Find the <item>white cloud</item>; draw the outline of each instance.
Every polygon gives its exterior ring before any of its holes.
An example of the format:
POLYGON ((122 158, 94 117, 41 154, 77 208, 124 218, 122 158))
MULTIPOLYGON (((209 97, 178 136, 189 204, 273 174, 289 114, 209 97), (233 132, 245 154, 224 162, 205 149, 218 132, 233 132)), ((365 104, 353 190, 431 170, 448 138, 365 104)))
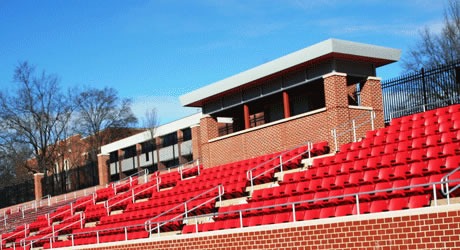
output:
POLYGON ((139 120, 139 126, 143 126, 143 122, 145 115, 146 111, 152 108, 156 108, 159 122, 159 125, 174 121, 198 112, 201 110, 199 109, 182 107, 177 96, 140 96, 133 99, 132 110, 139 120))

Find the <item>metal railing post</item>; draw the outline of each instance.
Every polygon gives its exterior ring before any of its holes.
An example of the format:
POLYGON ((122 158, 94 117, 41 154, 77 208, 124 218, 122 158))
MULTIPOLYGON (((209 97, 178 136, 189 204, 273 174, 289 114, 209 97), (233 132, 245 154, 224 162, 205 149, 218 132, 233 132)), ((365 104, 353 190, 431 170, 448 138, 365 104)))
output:
POLYGON ((251 188, 251 194, 254 190, 254 188, 253 177, 252 171, 251 169, 249 173, 251 188))
POLYGON ((295 207, 295 203, 292 203, 292 208, 293 218, 293 222, 296 222, 296 214, 295 207))
POLYGON ((156 178, 157 184, 157 192, 159 192, 159 184, 160 180, 158 175, 156 178))
POLYGON ((353 138, 353 142, 356 142, 357 141, 356 130, 356 123, 354 119, 353 118, 352 123, 353 138))
POLYGON ((185 213, 185 218, 188 218, 188 209, 187 202, 184 203, 185 213))
POLYGON ((280 157, 280 172, 283 173, 283 162, 282 155, 280 155, 279 159, 280 157))
POLYGON ((359 198, 358 194, 355 195, 356 199, 356 204, 357 210, 357 214, 360 215, 360 209, 359 198))
POLYGON ((197 217, 195 217, 195 233, 198 233, 198 226, 197 217))
POLYGON ((239 214, 240 224, 240 228, 243 228, 243 221, 242 216, 242 212, 240 209, 239 214))
POLYGON ((337 137, 337 131, 335 127, 332 131, 332 133, 334 141, 335 152, 339 151, 338 150, 338 144, 337 146, 338 142, 337 137))
POLYGON ((435 206, 436 207, 438 206, 437 199, 436 184, 433 184, 433 195, 435 206))
POLYGON ((375 128, 374 120, 376 116, 375 111, 372 111, 370 112, 371 116, 371 130, 374 130, 375 128))

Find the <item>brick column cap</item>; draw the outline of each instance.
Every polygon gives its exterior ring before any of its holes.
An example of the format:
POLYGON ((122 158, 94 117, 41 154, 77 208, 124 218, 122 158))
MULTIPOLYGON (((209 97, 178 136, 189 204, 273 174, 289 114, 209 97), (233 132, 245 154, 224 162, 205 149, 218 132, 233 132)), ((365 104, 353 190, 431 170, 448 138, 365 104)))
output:
POLYGON ((367 80, 375 80, 380 81, 383 79, 380 77, 372 76, 368 76, 367 80))
POLYGON ((333 71, 335 72, 331 72, 326 74, 321 77, 323 78, 327 78, 333 76, 341 76, 345 77, 348 75, 345 73, 337 72, 333 71))
POLYGON ((193 124, 195 125, 191 125, 190 128, 199 127, 200 127, 200 124, 193 124))
POLYGON ((110 156, 110 154, 108 153, 101 153, 97 155, 98 157, 101 156, 110 156))
POLYGON ((32 175, 37 176, 44 176, 44 173, 35 173, 32 175))

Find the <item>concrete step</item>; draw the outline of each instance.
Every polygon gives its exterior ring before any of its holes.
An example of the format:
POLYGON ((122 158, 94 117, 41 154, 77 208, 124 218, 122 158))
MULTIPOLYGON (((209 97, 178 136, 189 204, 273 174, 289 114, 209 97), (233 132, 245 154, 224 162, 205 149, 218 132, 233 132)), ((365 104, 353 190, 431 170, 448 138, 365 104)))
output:
MULTIPOLYGON (((440 205, 446 205, 448 204, 448 200, 446 198, 444 199, 439 199, 438 198, 437 203, 438 207, 440 205)), ((455 197, 457 198, 450 198, 450 204, 459 204, 460 202, 460 197, 455 197)), ((431 206, 435 206, 435 203, 433 199, 431 202, 431 206)))
POLYGON ((219 202, 218 203, 217 201, 215 206, 218 208, 219 207, 223 207, 232 205, 241 204, 245 204, 249 202, 247 202, 247 198, 245 195, 244 197, 240 197, 232 199, 224 200, 223 200, 221 205, 219 202))

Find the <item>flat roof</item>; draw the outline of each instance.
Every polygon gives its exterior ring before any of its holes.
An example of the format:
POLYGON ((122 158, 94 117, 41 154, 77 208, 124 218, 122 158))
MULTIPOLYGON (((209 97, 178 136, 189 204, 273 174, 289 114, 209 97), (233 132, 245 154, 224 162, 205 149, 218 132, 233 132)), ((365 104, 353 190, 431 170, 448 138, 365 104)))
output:
MULTIPOLYGON (((200 119, 202 116, 201 112, 180 119, 175 121, 165 124, 159 126, 155 129, 154 138, 165 135, 200 123, 200 119)), ((151 140, 151 136, 150 131, 146 130, 146 131, 133 135, 111 143, 101 146, 101 154, 108 154, 111 152, 117 151, 118 149, 122 149, 141 143, 151 140)))
POLYGON ((357 59, 361 58, 374 63, 378 67, 400 60, 401 50, 397 49, 336 39, 329 39, 321 42, 258 66, 240 73, 200 88, 179 97, 180 101, 183 106, 199 107, 203 104, 203 100, 207 99, 230 90, 244 86, 244 85, 273 74, 316 59, 332 54, 350 56, 357 59))

